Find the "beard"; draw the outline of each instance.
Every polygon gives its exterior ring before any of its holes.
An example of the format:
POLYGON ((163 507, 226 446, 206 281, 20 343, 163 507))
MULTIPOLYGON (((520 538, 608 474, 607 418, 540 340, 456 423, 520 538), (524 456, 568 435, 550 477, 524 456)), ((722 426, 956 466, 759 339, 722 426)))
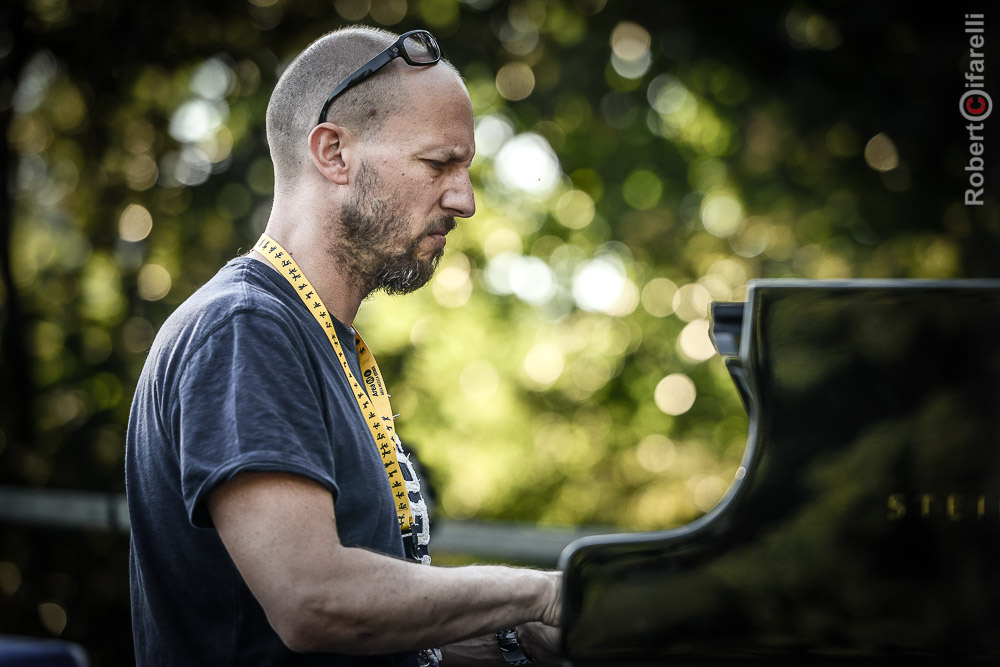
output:
POLYGON ((415 238, 409 238, 412 220, 402 214, 402 207, 391 189, 384 186, 375 171, 367 163, 361 162, 356 176, 354 197, 342 205, 340 230, 333 230, 331 252, 339 264, 348 270, 348 279, 367 295, 382 290, 391 295, 410 293, 426 284, 433 274, 443 254, 443 248, 437 250, 429 260, 418 257, 419 245, 431 233, 446 233, 456 227, 454 217, 443 216, 430 220, 415 238))

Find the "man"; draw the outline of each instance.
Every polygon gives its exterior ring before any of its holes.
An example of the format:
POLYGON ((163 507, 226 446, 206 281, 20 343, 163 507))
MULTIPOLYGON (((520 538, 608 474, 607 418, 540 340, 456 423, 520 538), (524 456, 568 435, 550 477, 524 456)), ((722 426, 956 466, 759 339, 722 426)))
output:
POLYGON ((490 566, 438 568, 426 564, 426 518, 418 483, 395 436, 391 410, 375 361, 351 326, 362 300, 375 289, 404 294, 429 280, 457 217, 471 217, 475 208, 468 170, 474 151, 472 105, 462 81, 426 31, 398 36, 368 28, 351 28, 320 37, 289 65, 273 92, 267 111, 268 142, 275 167, 274 203, 265 233, 250 255, 233 260, 168 318, 152 347, 135 394, 127 439, 126 477, 132 533, 130 562, 134 634, 138 664, 256 664, 392 665, 489 663, 521 665, 524 655, 553 658, 561 581, 559 573, 490 566))

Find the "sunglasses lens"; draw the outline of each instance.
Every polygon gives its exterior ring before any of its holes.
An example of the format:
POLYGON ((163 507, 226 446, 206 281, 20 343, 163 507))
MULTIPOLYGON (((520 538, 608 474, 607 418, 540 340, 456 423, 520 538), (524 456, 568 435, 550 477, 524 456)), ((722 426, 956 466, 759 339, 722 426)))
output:
POLYGON ((411 60, 417 63, 433 63, 440 59, 440 50, 436 41, 430 33, 424 32, 419 32, 409 36, 404 40, 403 45, 407 55, 411 60))

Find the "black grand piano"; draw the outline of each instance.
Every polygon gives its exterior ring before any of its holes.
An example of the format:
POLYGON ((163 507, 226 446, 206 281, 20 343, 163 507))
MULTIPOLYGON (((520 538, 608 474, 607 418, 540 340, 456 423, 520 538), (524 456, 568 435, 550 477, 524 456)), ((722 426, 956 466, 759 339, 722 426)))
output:
POLYGON ((727 365, 750 417, 746 451, 728 493, 710 513, 682 528, 663 532, 583 538, 566 547, 559 566, 565 572, 562 648, 571 665, 664 664, 896 664, 1000 663, 1000 281, 758 281, 749 283, 746 303, 713 304, 712 339, 727 365))

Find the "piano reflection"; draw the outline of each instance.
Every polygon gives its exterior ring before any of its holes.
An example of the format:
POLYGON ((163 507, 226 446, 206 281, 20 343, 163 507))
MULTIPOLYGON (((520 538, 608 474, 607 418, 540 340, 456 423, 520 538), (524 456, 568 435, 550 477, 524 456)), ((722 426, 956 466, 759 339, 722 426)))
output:
POLYGON ((571 665, 621 664, 872 663, 945 664, 1000 661, 1000 352, 1000 281, 758 281, 749 283, 746 303, 713 304, 712 340, 725 361, 750 419, 745 455, 728 492, 711 512, 683 528, 663 532, 583 538, 566 547, 559 566, 565 571, 562 642, 565 655, 571 665))

